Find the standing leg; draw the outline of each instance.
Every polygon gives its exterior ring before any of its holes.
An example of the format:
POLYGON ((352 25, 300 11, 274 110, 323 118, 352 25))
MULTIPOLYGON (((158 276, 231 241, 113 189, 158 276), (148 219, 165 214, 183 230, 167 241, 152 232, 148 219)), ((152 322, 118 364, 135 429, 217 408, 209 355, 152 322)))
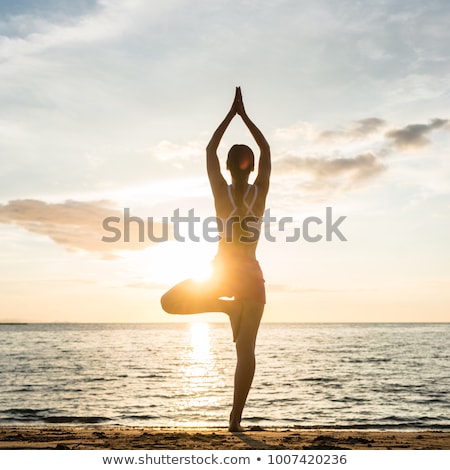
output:
POLYGON ((264 304, 248 301, 243 301, 242 316, 240 320, 240 326, 238 335, 236 339, 237 364, 236 366, 234 384, 234 394, 233 407, 230 415, 229 428, 230 431, 239 432, 244 431, 240 424, 242 414, 253 379, 255 368, 255 350, 256 338, 264 308, 264 304))

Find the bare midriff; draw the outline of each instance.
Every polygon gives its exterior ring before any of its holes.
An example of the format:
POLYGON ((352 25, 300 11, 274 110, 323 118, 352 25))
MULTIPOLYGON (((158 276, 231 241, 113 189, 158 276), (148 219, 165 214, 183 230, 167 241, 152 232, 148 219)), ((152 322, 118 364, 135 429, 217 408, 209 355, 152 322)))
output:
POLYGON ((219 242, 218 249, 218 256, 229 257, 245 257, 253 259, 256 259, 256 251, 258 240, 254 241, 242 241, 242 237, 243 238, 249 237, 249 234, 238 229, 239 230, 233 230, 233 236, 231 240, 227 240, 224 234, 219 242))

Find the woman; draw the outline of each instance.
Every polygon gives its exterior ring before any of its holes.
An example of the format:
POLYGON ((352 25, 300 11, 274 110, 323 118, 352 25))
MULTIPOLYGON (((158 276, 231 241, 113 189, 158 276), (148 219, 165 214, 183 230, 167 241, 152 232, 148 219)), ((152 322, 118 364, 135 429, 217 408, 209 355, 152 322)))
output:
POLYGON ((244 431, 240 424, 243 410, 253 378, 255 369, 255 342, 265 303, 265 291, 263 275, 255 254, 260 230, 261 218, 264 212, 271 168, 270 147, 264 136, 247 115, 243 104, 241 90, 237 87, 232 107, 213 135, 206 149, 208 175, 213 193, 219 230, 221 234, 217 255, 213 262, 213 272, 209 280, 200 283, 193 280, 187 280, 170 289, 161 299, 161 305, 166 312, 172 314, 190 314, 206 312, 223 312, 229 315, 237 353, 237 364, 235 373, 233 406, 230 416, 229 431, 239 432, 244 431), (260 156, 257 176, 252 186, 248 182, 249 174, 254 168, 254 158, 252 150, 244 145, 235 145, 230 149, 227 160, 227 169, 231 172, 232 183, 230 187, 221 173, 217 150, 225 130, 236 115, 240 116, 254 138, 260 149, 260 156), (227 301, 222 297, 234 298, 227 301))

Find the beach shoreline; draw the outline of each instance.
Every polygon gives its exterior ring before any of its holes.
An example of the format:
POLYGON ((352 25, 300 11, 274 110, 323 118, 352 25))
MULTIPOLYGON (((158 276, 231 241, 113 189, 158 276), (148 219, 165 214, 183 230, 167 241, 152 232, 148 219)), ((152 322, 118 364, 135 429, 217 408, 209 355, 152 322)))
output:
POLYGON ((0 450, 13 449, 29 450, 33 449, 92 450, 250 450, 361 450, 391 449, 416 450, 450 450, 450 430, 380 430, 321 428, 270 428, 250 427, 245 433, 232 433, 224 428, 168 428, 117 426, 75 426, 9 425, 0 427, 0 450))

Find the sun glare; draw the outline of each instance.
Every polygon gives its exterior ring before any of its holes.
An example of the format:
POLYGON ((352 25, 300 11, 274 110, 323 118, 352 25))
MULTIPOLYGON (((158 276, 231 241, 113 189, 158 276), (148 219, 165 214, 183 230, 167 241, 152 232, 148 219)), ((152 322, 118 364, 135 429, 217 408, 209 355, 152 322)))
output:
POLYGON ((204 322, 194 322, 190 324, 191 344, 191 358, 192 362, 200 363, 204 363, 209 361, 210 349, 210 345, 209 324, 204 322))
POLYGON ((206 280, 211 275, 211 261, 214 257, 215 247, 206 244, 196 243, 189 243, 167 242, 148 249, 145 256, 141 258, 142 268, 141 274, 146 281, 170 286, 185 279, 192 278, 198 281, 206 280))
MULTIPOLYGON (((210 324, 203 322, 192 322, 189 327, 190 344, 184 357, 184 365, 181 370, 182 382, 182 389, 186 398, 180 402, 180 408, 184 414, 185 410, 192 414, 192 410, 198 410, 216 406, 218 399, 216 395, 209 392, 217 386, 217 375, 214 369, 214 358, 211 350, 210 331, 210 324)), ((191 426, 206 426, 207 422, 193 421, 188 424, 191 426)))

